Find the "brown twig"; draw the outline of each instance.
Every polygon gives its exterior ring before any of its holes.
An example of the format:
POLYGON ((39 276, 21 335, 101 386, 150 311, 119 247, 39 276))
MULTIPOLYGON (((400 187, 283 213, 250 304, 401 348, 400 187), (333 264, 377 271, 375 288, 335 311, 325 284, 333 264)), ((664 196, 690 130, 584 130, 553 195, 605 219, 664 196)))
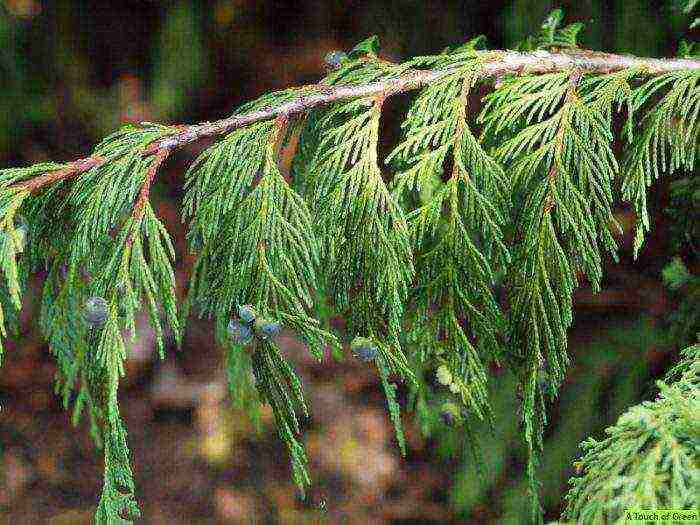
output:
POLYGON ((99 156, 95 156, 76 160, 70 163, 63 169, 50 172, 40 176, 24 181, 15 184, 10 187, 14 189, 34 191, 48 184, 61 180, 74 177, 87 171, 104 163, 105 159, 99 156))
POLYGON ((140 221, 143 215, 145 207, 149 197, 150 189, 156 173, 161 164, 162 164, 169 155, 170 150, 166 149, 160 149, 154 156, 153 162, 148 170, 144 181, 142 185, 136 202, 133 211, 132 216, 135 222, 140 221))
MULTIPOLYGON (((133 225, 138 228, 138 224, 142 219, 149 196, 151 187, 157 171, 160 166, 166 159, 169 156, 170 150, 163 149, 155 153, 152 163, 147 172, 132 212, 133 225)), ((134 241, 136 230, 131 230, 126 241, 127 246, 131 247, 134 241)))
POLYGON ((275 154, 276 158, 279 158, 279 153, 283 145, 283 143, 289 122, 289 116, 285 114, 281 114, 276 117, 275 122, 275 129, 271 139, 274 145, 275 149, 275 154))

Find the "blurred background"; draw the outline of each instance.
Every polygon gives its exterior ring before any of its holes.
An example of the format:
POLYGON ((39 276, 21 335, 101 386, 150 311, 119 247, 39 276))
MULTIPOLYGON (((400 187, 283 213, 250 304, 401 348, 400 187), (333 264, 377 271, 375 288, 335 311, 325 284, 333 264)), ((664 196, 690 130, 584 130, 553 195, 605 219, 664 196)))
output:
MULTIPOLYGON (((0 167, 26 165, 45 160, 65 161, 84 156, 103 137, 124 121, 194 122, 225 117, 239 104, 268 91, 316 81, 324 74, 323 56, 331 50, 348 49, 371 34, 379 34, 385 58, 395 60, 438 51, 483 33, 493 48, 509 47, 536 30, 551 8, 564 7, 567 21, 584 21, 583 44, 596 49, 650 56, 673 56, 680 40, 688 37, 688 18, 670 1, 633 0, 556 2, 532 0, 478 2, 386 0, 362 1, 87 1, 0 0, 0 167)), ((462 447, 462 432, 443 429, 427 437, 405 416, 409 455, 402 460, 395 445, 381 389, 373 371, 351 359, 319 365, 289 336, 282 346, 300 372, 313 415, 305 433, 314 484, 309 501, 301 502, 291 481, 286 450, 276 436, 271 414, 264 412, 259 431, 228 403, 223 350, 214 343, 212 323, 192 319, 183 351, 171 350, 165 363, 154 358, 151 333, 143 323, 138 343, 131 347, 127 375, 120 389, 121 407, 128 431, 144 524, 229 523, 427 523, 519 523, 523 516, 522 452, 518 439, 513 378, 501 373, 494 376, 492 401, 496 418, 496 436, 483 433, 484 471, 480 478, 462 447)), ((575 323, 570 333, 571 368, 547 429, 542 475, 547 520, 557 519, 581 439, 598 435, 629 406, 653 395, 653 384, 673 362, 685 334, 669 337, 669 319, 683 298, 683 285, 668 289, 661 271, 678 254, 697 275, 698 259, 673 241, 678 218, 669 213, 671 178, 656 183, 649 196, 653 229, 637 262, 631 258, 633 214, 621 205, 616 216, 625 227, 619 264, 608 261, 603 291, 595 296, 584 285, 575 296, 575 323)), ((74 428, 52 390, 55 367, 36 327, 40 281, 36 279, 26 296, 21 335, 8 342, 0 377, 0 523, 90 523, 102 486, 102 455, 92 447, 85 422, 74 428)), ((184 286, 192 260, 185 247, 179 212, 184 169, 205 143, 198 143, 177 154, 162 171, 153 193, 154 204, 178 244, 178 278, 184 286)), ((404 107, 387 115, 385 125, 395 129, 404 107)))

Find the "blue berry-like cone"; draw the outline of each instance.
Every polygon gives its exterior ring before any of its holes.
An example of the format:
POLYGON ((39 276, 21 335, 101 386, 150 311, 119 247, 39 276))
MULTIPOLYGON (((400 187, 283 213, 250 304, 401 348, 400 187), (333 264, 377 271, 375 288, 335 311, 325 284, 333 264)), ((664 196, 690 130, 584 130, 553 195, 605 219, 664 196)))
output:
POLYGON ((87 323, 94 327, 103 325, 106 321, 108 316, 108 305, 105 299, 95 295, 87 300, 83 308, 83 314, 87 323))
POLYGON ((258 318, 255 322, 255 328, 258 334, 263 338, 268 338, 277 336, 281 331, 281 326, 278 322, 271 320, 263 318, 258 318))
POLYGON ((262 326, 261 330, 266 336, 270 337, 274 337, 278 335, 281 331, 281 327, 280 323, 275 321, 270 321, 272 322, 267 322, 262 326))
POLYGON ((330 66, 334 68, 339 68, 342 62, 348 58, 348 56, 346 52, 336 50, 328 53, 325 58, 325 62, 330 66))
POLYGON ((455 420, 455 415, 450 412, 442 412, 441 415, 444 424, 448 426, 452 426, 454 424, 455 420))
POLYGON ((246 324, 242 323, 235 319, 231 319, 228 325, 227 330, 229 335, 231 339, 234 344, 239 345, 247 344, 252 338, 252 331, 250 327, 246 324))
POLYGON ((377 347, 369 345, 371 346, 364 346, 359 348, 358 352, 358 356, 362 359, 367 362, 372 361, 376 357, 377 351, 377 347))
POLYGON ((239 307, 238 312, 240 319, 249 324, 254 322, 256 317, 256 313, 254 307, 251 305, 243 305, 239 307))
POLYGON ((362 337, 356 337, 351 344, 351 349, 354 355, 366 362, 370 362, 376 357, 378 350, 376 345, 370 339, 362 337))
POLYGON ((459 409, 454 404, 450 402, 445 402, 441 407, 440 416, 443 422, 448 426, 452 426, 456 421, 458 417, 459 413, 459 409))

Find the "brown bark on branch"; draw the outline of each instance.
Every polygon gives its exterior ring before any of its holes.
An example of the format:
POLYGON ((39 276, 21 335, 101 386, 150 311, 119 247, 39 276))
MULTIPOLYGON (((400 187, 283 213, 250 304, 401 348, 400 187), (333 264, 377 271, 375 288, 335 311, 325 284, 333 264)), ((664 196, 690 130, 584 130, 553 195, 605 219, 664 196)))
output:
POLYGON ((162 163, 166 160, 171 150, 165 149, 160 149, 154 156, 153 162, 148 170, 144 181, 141 187, 137 201, 133 210, 133 217, 135 222, 139 222, 143 216, 145 206, 148 201, 152 184, 158 169, 162 163))
MULTIPOLYGON (((317 93, 305 93, 297 99, 277 106, 223 119, 218 121, 183 127, 181 132, 155 142, 143 154, 148 154, 160 148, 174 149, 205 137, 216 136, 253 123, 274 118, 281 115, 291 116, 341 100, 373 96, 390 96, 394 94, 418 89, 450 74, 451 70, 436 71, 410 71, 397 78, 356 86, 319 86, 317 93)), ((568 70, 578 70, 582 73, 606 74, 631 68, 639 68, 649 75, 659 74, 681 70, 700 70, 700 60, 643 58, 587 51, 575 51, 563 53, 551 53, 544 51, 525 53, 510 51, 485 51, 479 52, 486 60, 481 78, 498 77, 508 73, 531 74, 542 74, 568 70)))
POLYGON ((11 185, 13 189, 33 191, 56 181, 69 178, 74 177, 88 171, 94 167, 101 165, 106 160, 101 157, 96 156, 75 160, 62 169, 50 172, 34 178, 11 185))
MULTIPOLYGON (((160 154, 186 145, 206 137, 214 137, 257 122, 282 117, 286 119, 314 108, 343 100, 372 96, 385 98, 395 94, 421 88, 450 74, 453 70, 446 69, 438 71, 424 70, 410 70, 396 78, 354 86, 340 86, 320 85, 310 86, 297 99, 275 106, 215 121, 191 125, 172 126, 177 130, 173 135, 155 141, 143 151, 143 155, 158 155, 162 162, 160 154)), ((563 52, 537 51, 529 54, 513 51, 479 51, 478 54, 484 62, 481 78, 499 78, 508 73, 529 74, 543 74, 571 70, 592 74, 605 74, 638 67, 644 74, 653 75, 682 70, 700 70, 700 60, 644 58, 573 49, 563 52)), ((71 163, 69 168, 51 173, 14 185, 32 191, 54 181, 75 176, 100 164, 102 159, 88 157, 71 163)))

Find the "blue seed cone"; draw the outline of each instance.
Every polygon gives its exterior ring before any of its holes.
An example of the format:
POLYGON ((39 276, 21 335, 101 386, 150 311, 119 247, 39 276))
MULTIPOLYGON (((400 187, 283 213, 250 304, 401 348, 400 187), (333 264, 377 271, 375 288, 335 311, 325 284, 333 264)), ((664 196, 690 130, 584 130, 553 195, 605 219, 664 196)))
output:
POLYGON ((334 68, 340 67, 341 63, 349 57, 345 52, 336 50, 328 53, 325 58, 325 62, 330 66, 334 68))
POLYGON ((254 322, 256 317, 256 311, 252 305, 243 305, 239 307, 238 312, 240 319, 249 324, 254 322))
POLYGON ((370 362, 376 357, 378 350, 376 345, 370 339, 362 337, 355 337, 351 344, 351 350, 354 355, 366 362, 370 362))
POLYGON ((247 344, 252 338, 252 331, 250 327, 246 324, 242 323, 238 320, 234 319, 231 319, 227 327, 227 331, 233 343, 237 345, 247 344))
POLYGON ((268 319, 262 318, 258 318, 255 322, 255 328, 259 335, 264 338, 274 337, 278 335, 281 331, 281 325, 276 321, 268 319))
POLYGON ((443 421, 446 425, 451 426, 455 423, 459 415, 459 409, 454 403, 450 402, 446 402, 442 404, 440 411, 440 416, 443 421))
POLYGON ((108 304, 104 298, 97 296, 93 296, 87 300, 83 308, 83 315, 88 324, 92 326, 101 326, 106 322, 108 315, 108 304))

